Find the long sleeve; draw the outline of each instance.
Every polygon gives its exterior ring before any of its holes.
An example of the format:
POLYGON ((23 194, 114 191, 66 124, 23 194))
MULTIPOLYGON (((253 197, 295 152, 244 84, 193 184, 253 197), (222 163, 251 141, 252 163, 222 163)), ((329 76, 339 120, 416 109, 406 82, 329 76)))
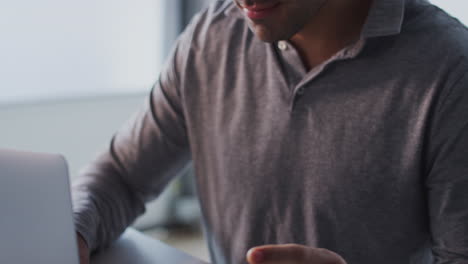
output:
POLYGON ((428 156, 429 172, 426 179, 430 220, 433 244, 432 250, 436 264, 455 264, 468 263, 468 76, 466 72, 467 67, 464 67, 463 77, 457 79, 445 95, 435 116, 429 139, 428 156))
POLYGON ((183 65, 187 50, 189 34, 188 29, 180 38, 157 82, 154 86, 142 109, 120 130, 115 134, 108 148, 89 165, 72 184, 72 191, 75 225, 76 229, 84 238, 92 250, 105 246, 115 239, 145 210, 144 203, 156 197, 173 177, 186 165, 190 158, 188 142, 179 87, 180 74, 183 70, 183 65))

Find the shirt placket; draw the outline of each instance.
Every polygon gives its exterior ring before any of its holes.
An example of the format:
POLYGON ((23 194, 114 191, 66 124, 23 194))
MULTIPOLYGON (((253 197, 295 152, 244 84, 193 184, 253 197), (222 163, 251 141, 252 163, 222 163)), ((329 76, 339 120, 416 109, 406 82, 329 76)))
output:
POLYGON ((309 92, 310 84, 321 75, 325 73, 326 68, 330 65, 340 60, 351 59, 357 56, 363 48, 365 44, 365 39, 362 39, 336 53, 335 55, 326 61, 307 72, 305 67, 297 50, 290 42, 284 40, 277 42, 276 45, 286 72, 288 76, 288 83, 291 88, 292 86, 290 101, 290 110, 293 111, 297 103, 306 92, 309 92))

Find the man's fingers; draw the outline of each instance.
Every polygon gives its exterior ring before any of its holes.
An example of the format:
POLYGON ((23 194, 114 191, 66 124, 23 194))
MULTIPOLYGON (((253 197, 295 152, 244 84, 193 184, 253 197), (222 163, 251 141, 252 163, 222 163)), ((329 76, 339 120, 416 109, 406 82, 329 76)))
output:
POLYGON ((253 248, 247 252, 247 261, 251 264, 312 264, 310 263, 319 264, 346 264, 346 262, 337 254, 326 249, 314 248, 296 244, 286 244, 284 245, 267 245, 253 248))
POLYGON ((247 254, 247 259, 250 264, 279 264, 300 263, 304 263, 307 261, 308 255, 311 249, 300 245, 292 244, 288 244, 284 245, 268 245, 252 248, 247 254))
POLYGON ((79 254, 80 264, 89 264, 89 258, 90 256, 88 247, 83 237, 77 232, 77 239, 79 254))

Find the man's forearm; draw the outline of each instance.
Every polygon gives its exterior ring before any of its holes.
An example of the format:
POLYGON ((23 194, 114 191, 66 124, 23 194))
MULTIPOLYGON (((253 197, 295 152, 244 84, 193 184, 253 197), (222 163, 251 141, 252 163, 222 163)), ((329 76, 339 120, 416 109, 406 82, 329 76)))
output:
POLYGON ((72 192, 74 208, 74 216, 76 229, 82 236, 91 250, 105 246, 118 237, 133 220, 140 214, 144 212, 144 201, 139 197, 137 197, 136 191, 132 190, 130 184, 122 180, 123 178, 117 170, 109 154, 103 153, 100 158, 96 161, 73 183, 72 192))

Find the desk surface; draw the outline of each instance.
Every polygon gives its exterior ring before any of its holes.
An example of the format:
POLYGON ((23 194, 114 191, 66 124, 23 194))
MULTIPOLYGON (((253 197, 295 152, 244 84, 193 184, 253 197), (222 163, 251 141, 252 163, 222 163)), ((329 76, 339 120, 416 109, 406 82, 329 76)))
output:
POLYGON ((205 262, 197 259, 179 250, 169 246, 157 240, 151 238, 133 229, 128 229, 118 240, 107 249, 95 255, 91 259, 91 264, 174 264, 208 264, 205 262))

